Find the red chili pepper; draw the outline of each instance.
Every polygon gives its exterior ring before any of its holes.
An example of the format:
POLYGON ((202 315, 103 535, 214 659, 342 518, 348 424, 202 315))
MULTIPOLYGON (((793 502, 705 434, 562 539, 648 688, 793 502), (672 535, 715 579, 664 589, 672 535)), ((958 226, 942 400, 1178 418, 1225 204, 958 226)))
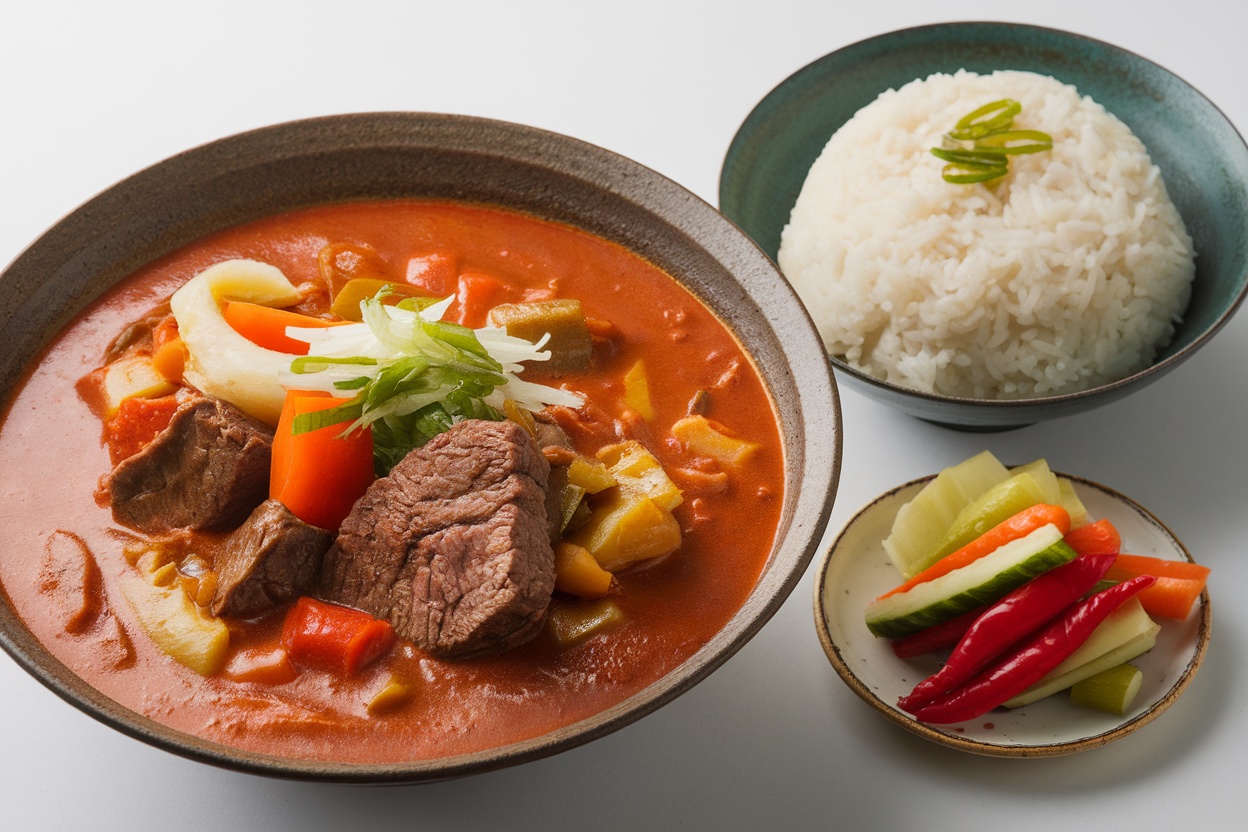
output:
POLYGON ((1094 587, 1114 562, 1114 555, 1085 555, 1039 576, 1011 592, 990 607, 972 623, 943 666, 937 673, 920 682, 910 694, 900 699, 897 706, 908 712, 913 713, 969 679, 1009 647, 1039 629, 1094 587))
POLYGON ((896 657, 904 659, 924 655, 956 645, 970 627, 985 611, 986 607, 980 607, 961 615, 908 636, 891 641, 891 647, 896 657))
POLYGON ((1111 612, 1154 581, 1153 576, 1139 576, 1112 587, 1072 605, 1046 627, 993 667, 981 672, 965 684, 913 713, 919 721, 936 724, 947 724, 965 721, 984 714, 1022 692, 1038 681, 1076 650, 1111 612))

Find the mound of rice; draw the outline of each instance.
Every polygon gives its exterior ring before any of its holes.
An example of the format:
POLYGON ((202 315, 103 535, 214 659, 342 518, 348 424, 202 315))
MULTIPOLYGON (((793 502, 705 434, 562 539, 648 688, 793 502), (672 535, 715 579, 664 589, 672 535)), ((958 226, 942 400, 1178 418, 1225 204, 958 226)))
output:
POLYGON ((1124 124, 1073 87, 1034 73, 1005 71, 988 74, 935 75, 881 95, 835 133, 809 173, 782 238, 778 262, 816 321, 829 353, 876 377, 925 392, 977 398, 1019 398, 1072 392, 1122 378, 1148 366, 1169 339, 1189 300, 1194 269, 1193 244, 1144 146, 1124 124), (1009 97, 1023 104, 1013 128, 1041 130, 1053 136, 1052 151, 1010 157, 1010 173, 994 184, 954 185, 941 179, 943 162, 929 152, 958 120, 984 104, 1009 97))

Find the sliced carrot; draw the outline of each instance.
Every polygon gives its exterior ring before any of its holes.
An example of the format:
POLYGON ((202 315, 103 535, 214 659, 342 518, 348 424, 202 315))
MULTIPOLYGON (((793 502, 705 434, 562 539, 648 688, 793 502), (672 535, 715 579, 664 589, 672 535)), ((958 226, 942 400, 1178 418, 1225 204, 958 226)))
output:
POLYGON ((1141 592, 1138 597, 1146 612, 1160 617, 1186 619, 1205 586, 1211 570, 1207 567, 1187 561, 1178 561, 1139 555, 1119 554, 1106 576, 1110 580, 1121 581, 1140 575, 1153 575, 1156 579, 1155 583, 1141 592))
POLYGON ((168 425, 178 406, 177 397, 173 394, 156 398, 129 397, 122 401, 116 414, 105 424, 105 440, 109 450, 110 459, 114 465, 142 450, 168 425))
POLYGON ((1016 514, 995 526, 976 539, 948 555, 902 584, 878 597, 883 599, 961 568, 993 552, 1010 541, 1021 538, 1046 525, 1053 524, 1064 534, 1070 530, 1070 517, 1066 509, 1057 505, 1036 504, 1016 514))
POLYGON ((166 379, 172 382, 181 383, 183 378, 188 351, 182 339, 176 334, 153 350, 152 363, 157 372, 166 379))
POLYGON ((324 393, 288 391, 273 442, 270 488, 270 497, 279 501, 304 522, 332 531, 336 530, 356 502, 375 478, 371 430, 358 430, 343 438, 344 424, 332 425, 296 435, 293 431, 294 420, 300 414, 332 408, 343 402, 324 393))
POLYGON ((295 355, 307 355, 309 344, 286 336, 286 327, 313 327, 317 328, 333 326, 338 323, 285 310, 244 302, 226 302, 221 310, 224 318, 236 332, 259 346, 279 352, 295 355))
POLYGON ((1120 534, 1108 519, 1102 519, 1069 531, 1064 537, 1064 541, 1080 555, 1091 554, 1119 554, 1121 543, 1120 534))
POLYGON ((344 678, 352 675, 389 650, 396 640, 392 624, 358 610, 319 601, 305 596, 298 599, 284 620, 281 641, 291 660, 297 664, 334 673, 344 678))
POLYGON ((179 331, 176 318, 171 314, 163 318, 152 331, 152 342, 153 354, 157 351, 164 345, 173 339, 179 337, 179 331))

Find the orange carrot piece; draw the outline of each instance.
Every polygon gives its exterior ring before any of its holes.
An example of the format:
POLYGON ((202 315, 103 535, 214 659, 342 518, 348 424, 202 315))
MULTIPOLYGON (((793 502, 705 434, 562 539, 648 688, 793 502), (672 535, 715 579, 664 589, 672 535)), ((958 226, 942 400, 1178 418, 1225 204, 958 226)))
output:
POLYGON ((1153 575, 1156 579, 1155 583, 1141 592, 1138 597, 1146 612, 1160 617, 1186 619, 1205 586, 1211 570, 1207 567, 1190 562, 1127 554, 1119 554, 1106 576, 1109 580, 1122 581, 1138 575, 1153 575))
POLYGON ((286 336, 286 327, 330 327, 339 323, 288 311, 246 302, 226 302, 222 309, 223 317, 236 332, 259 346, 279 352, 295 355, 306 355, 310 346, 306 343, 286 336))
POLYGON ((183 378, 188 352, 183 340, 175 334, 172 338, 165 341, 158 347, 154 349, 151 360, 154 367, 159 374, 169 381, 180 384, 183 378))
POLYGON ((163 318, 160 323, 155 326, 152 331, 152 345, 153 353, 157 352, 161 347, 173 339, 179 337, 179 331, 176 318, 171 314, 163 318))
POLYGON ((1053 524, 1064 534, 1070 530, 1070 518, 1067 510, 1057 505, 1036 504, 1012 516, 961 548, 948 555, 902 584, 878 597, 883 599, 939 577, 974 562, 1013 540, 1021 538, 1046 525, 1053 524))
POLYGON ((1102 519, 1069 531, 1064 538, 1065 542, 1080 555, 1091 554, 1112 554, 1116 555, 1120 552, 1121 542, 1120 534, 1108 519, 1102 519))
POLYGON ((284 648, 243 648, 232 656, 223 671, 226 677, 237 682, 255 682, 267 685, 275 685, 288 683, 296 678, 297 672, 284 648))
POLYGON ((512 294, 507 285, 497 277, 479 272, 467 272, 459 276, 456 298, 446 317, 468 327, 479 327, 484 324, 489 310, 498 305, 512 300, 512 294))
POLYGON ((291 660, 297 664, 334 673, 344 678, 354 674, 390 649, 396 638, 391 624, 358 610, 323 602, 305 596, 299 598, 285 618, 281 641, 291 660))
POLYGON ((270 497, 279 501, 304 522, 332 531, 336 530, 356 502, 375 478, 371 430, 359 430, 344 438, 345 424, 332 425, 297 435, 293 433, 294 418, 301 414, 339 406, 343 402, 324 393, 288 391, 275 434, 272 449, 270 497))

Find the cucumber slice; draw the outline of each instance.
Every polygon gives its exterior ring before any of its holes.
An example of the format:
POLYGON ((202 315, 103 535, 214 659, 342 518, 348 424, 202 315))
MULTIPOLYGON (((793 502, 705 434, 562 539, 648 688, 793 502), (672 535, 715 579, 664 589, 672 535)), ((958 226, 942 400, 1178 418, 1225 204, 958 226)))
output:
POLYGON ((1137 598, 1131 598, 1108 616, 1076 651, 1034 685, 1003 704, 1008 708, 1016 708, 1034 702, 1065 689, 1104 670, 1129 661, 1152 649, 1160 628, 1146 613, 1137 598))
POLYGON ((933 549, 965 506, 972 500, 1009 476, 1007 469, 987 450, 956 465, 944 469, 898 511, 888 537, 884 539, 883 546, 898 571, 907 579, 922 571, 914 566, 933 549))
POLYGON ((878 637, 900 638, 943 622, 976 608, 993 602, 1040 574, 1073 559, 1077 553, 1062 541, 1063 534, 1055 525, 1049 524, 1000 547, 990 554, 966 566, 897 594, 872 602, 867 608, 865 616, 868 629, 878 637))
POLYGON ((939 542, 927 555, 916 563, 917 571, 922 571, 942 558, 974 540, 995 526, 1031 506, 1045 501, 1045 490, 1030 473, 1022 472, 1009 477, 993 486, 963 508, 939 542))
POLYGON ((1133 665, 1123 663, 1076 683, 1071 687, 1070 698, 1073 704, 1089 707, 1119 716, 1124 715, 1142 688, 1143 672, 1133 665))

